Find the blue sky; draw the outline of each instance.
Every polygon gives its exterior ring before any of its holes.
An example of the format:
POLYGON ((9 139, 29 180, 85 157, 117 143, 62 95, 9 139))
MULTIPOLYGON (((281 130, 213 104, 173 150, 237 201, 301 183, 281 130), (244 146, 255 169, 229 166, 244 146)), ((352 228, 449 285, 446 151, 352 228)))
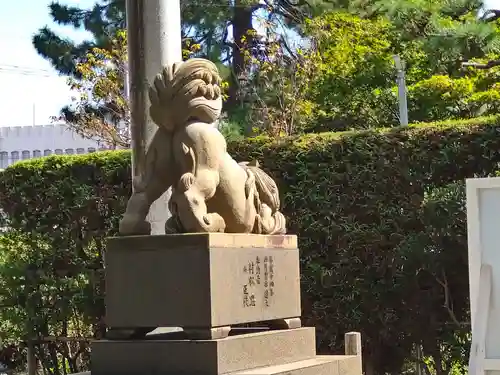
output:
MULTIPOLYGON (((39 28, 52 23, 47 10, 50 0, 17 0, 2 2, 2 10, 0 17, 0 126, 32 125, 33 121, 37 125, 50 124, 50 117, 58 114, 60 108, 71 101, 72 94, 67 86, 65 77, 60 77, 47 61, 37 54, 31 43, 31 37, 39 28)), ((53 26, 56 30, 73 39, 82 40, 87 34, 72 29, 53 26)), ((89 7, 94 4, 95 0, 67 0, 62 3, 89 7)), ((500 9, 500 0, 486 0, 488 7, 500 9)))
MULTIPOLYGON (((60 108, 71 100, 71 93, 66 83, 66 77, 60 77, 47 61, 38 55, 31 43, 32 36, 39 28, 52 23, 48 11, 49 0, 17 0, 2 2, 2 10, 0 17, 0 126, 31 125, 33 121, 33 107, 35 107, 35 121, 37 125, 51 123, 50 117, 58 114, 60 108), (27 70, 30 75, 25 75, 27 70)), ((65 33, 63 35, 80 40, 84 37, 85 33, 76 31, 69 28, 53 27, 65 33)), ((94 0, 66 0, 64 3, 88 7, 94 4, 94 0)))

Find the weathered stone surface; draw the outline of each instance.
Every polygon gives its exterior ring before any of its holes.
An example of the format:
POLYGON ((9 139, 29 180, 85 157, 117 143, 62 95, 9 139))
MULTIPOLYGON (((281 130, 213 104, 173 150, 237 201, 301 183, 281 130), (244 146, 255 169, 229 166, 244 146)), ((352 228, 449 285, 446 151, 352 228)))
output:
POLYGON ((106 375, 141 374, 150 373, 170 375, 179 374, 218 375, 255 368, 295 362, 315 358, 315 328, 299 328, 290 330, 261 332, 238 335, 219 340, 185 340, 177 339, 167 340, 168 335, 164 335, 161 339, 150 336, 146 340, 136 341, 126 340, 122 341, 100 340, 92 343, 92 360, 91 369, 93 375, 106 375))
POLYGON ((163 67, 150 86, 149 92, 150 106, 149 111, 151 119, 159 126, 146 152, 142 174, 134 177, 133 190, 119 228, 121 235, 150 234, 150 229, 145 217, 152 203, 171 187, 173 192, 168 205, 173 216, 165 223, 166 233, 217 232, 272 234, 286 234, 286 219, 280 211, 280 200, 278 188, 274 180, 260 168, 256 161, 238 163, 228 154, 226 141, 215 125, 222 112, 222 81, 216 65, 208 60, 195 58, 163 67))
POLYGON ((175 235, 118 237, 109 239, 105 256, 106 278, 106 298, 107 324, 112 327, 167 327, 202 328, 228 326, 237 324, 299 317, 301 313, 300 295, 299 253, 296 236, 209 233, 175 235))
POLYGON ((357 356, 316 356, 316 357, 296 362, 240 371, 229 374, 231 375, 361 375, 362 373, 361 363, 357 356))

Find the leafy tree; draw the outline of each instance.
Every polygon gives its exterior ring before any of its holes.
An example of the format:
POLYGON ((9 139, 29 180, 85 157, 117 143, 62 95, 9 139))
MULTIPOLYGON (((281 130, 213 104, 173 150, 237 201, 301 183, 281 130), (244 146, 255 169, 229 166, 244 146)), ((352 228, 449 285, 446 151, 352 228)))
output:
MULTIPOLYGON (((47 339, 51 337, 93 337, 91 318, 85 314, 87 310, 85 304, 88 294, 93 292, 89 274, 72 274, 70 267, 61 267, 63 259, 68 257, 69 253, 61 249, 57 250, 51 246, 54 242, 41 233, 29 234, 14 230, 10 230, 0 237, 1 260, 0 265, 0 302, 2 306, 0 313, 1 322, 0 331, 2 342, 11 347, 22 348, 27 340, 47 339)), ((48 342, 35 344, 35 355, 45 374, 55 375, 79 372, 89 368, 89 343, 82 340, 82 342, 48 342)), ((73 269, 82 259, 74 259, 73 269)), ((22 365, 25 360, 13 364, 22 365)))
POLYGON ((481 57, 486 52, 498 49, 498 38, 494 25, 482 22, 478 17, 484 7, 483 0, 405 0, 396 2, 391 0, 365 0, 351 1, 337 0, 332 2, 335 8, 347 10, 351 13, 366 19, 371 19, 382 16, 390 22, 398 32, 397 38, 402 49, 406 48, 408 43, 412 44, 415 40, 421 42, 424 49, 431 59, 430 62, 437 73, 450 72, 460 70, 460 62, 475 57, 481 57))
POLYGON ((488 114, 496 114, 500 109, 500 94, 498 90, 498 84, 494 83, 487 84, 488 77, 473 77, 453 78, 443 75, 434 75, 428 79, 420 81, 415 84, 408 87, 409 95, 409 113, 411 118, 415 121, 419 121, 440 120, 448 118, 470 118, 488 114))
POLYGON ((373 20, 365 20, 347 13, 331 12, 306 22, 305 35, 309 37, 313 46, 310 51, 312 57, 318 64, 315 76, 310 86, 311 100, 318 105, 318 125, 310 130, 343 129, 350 128, 360 123, 362 127, 377 126, 388 122, 387 116, 381 116, 375 105, 379 99, 379 90, 388 89, 394 85, 391 46, 392 29, 390 23, 380 18, 373 20))
MULTIPOLYGON (((260 38, 254 37, 256 19, 261 13, 266 20, 284 21, 296 25, 305 14, 302 10, 307 2, 300 1, 296 4, 285 0, 267 0, 263 2, 256 0, 237 0, 230 2, 223 0, 212 0, 208 3, 198 0, 183 0, 181 4, 182 16, 182 42, 201 45, 197 56, 209 58, 209 60, 230 63, 231 83, 229 90, 229 102, 233 104, 236 99, 240 80, 246 71, 247 67, 244 51, 249 50, 257 51, 267 44, 260 38), (232 29, 233 39, 229 39, 229 29, 232 29)), ((77 68, 78 62, 85 59, 86 54, 94 48, 107 49, 111 47, 111 41, 116 32, 125 28, 125 0, 100 0, 90 9, 83 9, 78 7, 63 5, 56 1, 51 3, 49 7, 51 17, 56 23, 77 28, 83 27, 92 34, 92 40, 77 44, 58 35, 47 26, 39 30, 33 38, 33 43, 38 53, 50 61, 61 74, 80 75, 77 68)))
POLYGON ((488 49, 495 50, 498 39, 495 29, 470 19, 474 13, 468 13, 470 6, 460 10, 464 15, 460 17, 445 8, 443 4, 428 3, 424 1, 421 5, 427 4, 428 12, 434 19, 427 19, 426 28, 422 29, 405 22, 411 18, 420 17, 421 8, 401 8, 399 3, 394 5, 399 11, 389 8, 382 12, 382 3, 378 3, 379 13, 372 12, 371 18, 355 16, 351 7, 351 13, 339 12, 329 12, 305 22, 302 33, 310 45, 307 53, 315 62, 314 78, 310 83, 309 100, 315 105, 314 114, 316 118, 305 131, 314 131, 398 125, 397 102, 397 93, 393 55, 398 54, 407 62, 406 75, 409 94, 409 111, 411 121, 430 121, 451 118, 468 118, 480 115, 495 113, 499 107, 497 88, 494 79, 496 72, 481 75, 470 70, 464 70, 460 65, 460 57, 476 54, 484 58, 495 56, 495 52, 487 54, 488 49), (449 40, 445 38, 440 43, 454 40, 455 49, 443 48, 442 52, 437 44, 445 26, 449 28, 449 40), (466 30, 477 30, 479 40, 470 36, 467 43, 458 43, 466 30))
POLYGON ((110 47, 110 37, 114 36, 117 30, 123 30, 125 26, 125 0, 100 0, 90 9, 83 9, 79 7, 63 5, 56 1, 50 3, 49 7, 50 15, 54 22, 60 25, 70 26, 76 29, 83 28, 92 34, 93 40, 77 43, 63 36, 57 34, 47 26, 43 27, 33 37, 33 45, 39 54, 50 61, 56 70, 65 75, 78 75, 77 64, 82 59, 94 48, 104 49, 110 47))
MULTIPOLYGON (((462 56, 485 56, 488 49, 494 50, 496 35, 493 26, 476 22, 474 16, 479 2, 470 1, 460 7, 443 2, 420 1, 417 6, 410 1, 391 5, 382 1, 349 2, 348 6, 341 2, 297 2, 293 8, 280 1, 259 2, 251 0, 238 2, 230 6, 216 2, 211 3, 208 12, 201 13, 196 2, 185 0, 183 4, 184 49, 190 48, 190 56, 203 56, 218 61, 223 75, 229 82, 228 99, 229 119, 240 123, 246 134, 265 132, 275 135, 358 127, 374 127, 398 124, 397 95, 392 55, 399 54, 406 62, 410 117, 412 121, 425 121, 464 117, 493 113, 499 107, 494 84, 488 86, 460 67, 462 56), (290 45, 279 26, 288 13, 288 26, 298 30, 303 41, 303 51, 290 45), (237 22, 243 23, 241 16, 237 21, 231 17, 245 10, 248 16, 246 26, 241 28, 242 34, 232 41, 228 40, 228 28, 237 22), (312 19, 306 17, 317 9, 346 8, 350 13, 329 12, 312 19), (260 36, 253 27, 258 15, 267 16, 270 21, 265 23, 260 36), (449 42, 454 48, 439 48, 449 42), (228 61, 231 68, 224 66, 228 61)), ((105 69, 86 69, 90 57, 102 64, 114 56, 116 38, 107 35, 121 24, 108 17, 101 18, 108 45, 104 48, 91 48, 89 53, 77 59, 74 67, 75 75, 70 82, 75 89, 88 89, 73 111, 64 110, 62 118, 85 135, 103 139, 112 145, 123 146, 128 145, 126 109, 120 93, 123 72, 115 72, 108 63, 105 69), (101 95, 91 92, 94 86, 101 95), (124 128, 116 128, 122 122, 124 128)), ((102 14, 120 15, 118 2, 100 2, 102 14)), ((85 12, 62 7, 77 18, 90 15, 85 12)), ((115 66, 123 66, 117 60, 115 66)))
POLYGON ((415 273, 410 277, 401 278, 402 287, 415 290, 406 294, 406 298, 402 303, 412 309, 408 312, 412 317, 407 326, 407 332, 415 343, 422 346, 424 357, 428 357, 422 364, 427 374, 447 375, 456 369, 458 373, 466 372, 469 344, 469 326, 468 279, 464 276, 468 273, 466 212, 465 203, 465 184, 462 181, 431 189, 426 195, 421 207, 421 215, 424 230, 407 234, 406 240, 402 242, 399 250, 404 263, 404 268, 415 273), (424 336, 419 328, 425 324, 430 329, 424 336))
MULTIPOLYGON (((110 40, 110 47, 106 49, 95 47, 82 59, 77 63, 75 68, 78 78, 72 76, 68 77, 68 84, 75 93, 72 105, 63 108, 60 115, 57 119, 62 120, 76 132, 86 138, 97 140, 112 148, 128 148, 130 144, 130 119, 128 102, 124 94, 124 77, 126 76, 127 44, 126 31, 118 30, 114 38, 110 40)), ((182 51, 185 59, 199 50, 199 45, 186 43, 187 48, 182 51)))
POLYGON ((71 89, 77 91, 78 96, 74 98, 74 108, 68 107, 63 108, 62 113, 59 119, 64 121, 79 134, 87 138, 102 141, 109 146, 126 148, 130 144, 128 103, 124 96, 124 79, 126 72, 126 35, 124 31, 118 31, 115 38, 110 41, 110 48, 105 49, 95 47, 82 59, 77 63, 75 68, 79 78, 69 77, 68 82, 71 89))
POLYGON ((267 48, 257 55, 249 53, 246 55, 251 73, 242 90, 242 110, 243 116, 242 121, 247 134, 258 134, 265 133, 274 137, 301 133, 313 116, 315 104, 308 98, 309 85, 311 84, 313 75, 318 71, 313 54, 299 50, 291 52, 278 37, 268 42, 267 48))
MULTIPOLYGON (((500 59, 496 58, 491 58, 483 62, 478 62, 466 61, 461 65, 466 66, 470 66, 479 69, 490 69, 500 65, 500 59)), ((492 24, 497 25, 497 21, 500 17, 500 10, 491 9, 485 12, 481 19, 483 22, 492 24)))
MULTIPOLYGON (((246 134, 265 132, 276 135, 304 131, 340 130, 355 127, 374 127, 398 124, 397 97, 392 56, 397 53, 406 61, 410 118, 414 121, 426 121, 473 116, 492 113, 499 107, 494 84, 487 86, 462 67, 460 62, 473 58, 483 59, 500 53, 495 23, 477 21, 477 15, 482 5, 480 0, 453 1, 409 0, 397 2, 382 0, 289 2, 281 0, 238 0, 231 4, 221 0, 214 0, 202 8, 197 0, 183 0, 182 4, 184 49, 194 45, 198 47, 190 55, 206 57, 217 62, 229 84, 226 106, 232 119, 242 123, 246 134), (289 45, 285 31, 290 28, 296 31, 303 51, 289 45), (264 31, 259 34, 256 30, 257 22, 264 31), (229 28, 233 29, 233 39, 229 39, 229 28)), ((75 78, 71 82, 74 88, 83 89, 83 82, 92 83, 86 67, 90 55, 107 62, 113 52, 116 31, 123 27, 124 1, 101 0, 90 11, 51 3, 51 14, 56 22, 74 26, 85 26, 94 36, 94 40, 77 45, 56 38, 44 29, 33 39, 40 53, 51 60, 61 72, 72 72, 75 78)), ((99 95, 87 95, 88 102, 80 101, 84 115, 65 110, 62 117, 94 137, 97 128, 104 133, 101 138, 110 140, 112 145, 127 145, 126 132, 117 137, 115 124, 128 122, 119 101, 100 103, 99 95)), ((112 98, 121 84, 117 82, 108 86, 112 98)), ((119 81, 124 74, 117 74, 119 81)))

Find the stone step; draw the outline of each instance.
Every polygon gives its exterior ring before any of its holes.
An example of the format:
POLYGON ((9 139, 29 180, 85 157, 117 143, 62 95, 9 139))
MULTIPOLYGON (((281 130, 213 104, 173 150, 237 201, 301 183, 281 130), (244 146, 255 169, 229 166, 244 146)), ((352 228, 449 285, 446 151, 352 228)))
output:
POLYGON ((285 364, 263 367, 235 372, 227 375, 362 375, 361 360, 359 356, 317 356, 317 357, 300 361, 285 364))
POLYGON ((315 336, 315 329, 308 327, 294 329, 243 334, 222 339, 214 340, 192 340, 178 339, 176 332, 164 335, 161 340, 153 335, 143 340, 99 340, 92 343, 92 351, 91 364, 92 375, 114 375, 151 373, 162 374, 182 374, 215 375, 231 373, 248 369, 294 362, 316 357, 315 336))

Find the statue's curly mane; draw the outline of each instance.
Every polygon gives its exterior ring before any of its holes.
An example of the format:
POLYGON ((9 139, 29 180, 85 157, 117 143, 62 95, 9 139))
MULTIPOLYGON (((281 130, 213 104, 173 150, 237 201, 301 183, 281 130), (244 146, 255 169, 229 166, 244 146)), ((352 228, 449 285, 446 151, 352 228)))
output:
POLYGON ((210 124, 214 123, 220 115, 222 106, 221 84, 222 80, 215 64, 207 60, 201 59, 191 59, 187 61, 164 67, 161 73, 156 76, 154 83, 149 89, 150 105, 150 113, 152 120, 158 125, 170 131, 184 125, 191 120, 203 122, 210 124))

